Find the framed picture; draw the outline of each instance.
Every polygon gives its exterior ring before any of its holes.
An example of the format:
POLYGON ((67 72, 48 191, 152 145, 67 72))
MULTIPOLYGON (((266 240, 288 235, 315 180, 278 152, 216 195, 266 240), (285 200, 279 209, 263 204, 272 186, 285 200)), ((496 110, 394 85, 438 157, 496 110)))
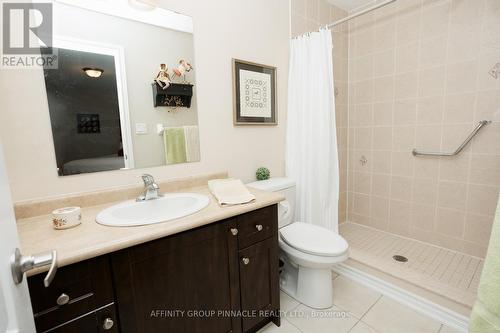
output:
POLYGON ((233 58, 233 81, 234 125, 277 125, 277 115, 276 111, 277 107, 276 92, 276 67, 268 66, 240 60, 233 58))

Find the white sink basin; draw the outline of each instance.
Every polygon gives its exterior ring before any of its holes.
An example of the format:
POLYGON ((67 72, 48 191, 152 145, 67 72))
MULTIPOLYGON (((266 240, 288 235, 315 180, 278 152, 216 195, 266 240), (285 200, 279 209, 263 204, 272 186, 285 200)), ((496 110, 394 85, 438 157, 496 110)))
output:
POLYGON ((153 224, 167 221, 183 217, 198 212, 209 204, 209 198, 204 195, 192 193, 169 193, 158 199, 138 202, 131 200, 109 207, 98 214, 96 218, 96 222, 103 225, 112 226, 133 226, 153 224))

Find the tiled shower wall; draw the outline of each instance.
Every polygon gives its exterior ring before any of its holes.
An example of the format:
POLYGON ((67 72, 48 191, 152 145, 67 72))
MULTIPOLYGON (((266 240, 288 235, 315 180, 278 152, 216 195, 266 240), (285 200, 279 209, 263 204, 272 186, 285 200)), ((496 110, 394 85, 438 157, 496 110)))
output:
POLYGON ((474 255, 484 257, 488 243, 500 185, 500 79, 495 79, 487 73, 500 59, 500 0, 399 0, 393 4, 351 21, 349 31, 348 204, 348 220, 474 255), (493 120, 458 157, 413 157, 410 150, 453 151, 482 119, 493 120))
MULTIPOLYGON (((343 222, 346 220, 347 208, 347 142, 348 110, 348 37, 347 32, 348 28, 347 24, 343 24, 332 30, 332 37, 334 46, 333 51, 333 65, 335 85, 337 91, 335 100, 337 132, 340 168, 340 189, 339 212, 339 222, 343 222)), ((347 13, 335 6, 331 5, 325 0, 291 0, 291 28, 292 38, 308 32, 316 31, 321 27, 340 18, 345 17, 347 13)))

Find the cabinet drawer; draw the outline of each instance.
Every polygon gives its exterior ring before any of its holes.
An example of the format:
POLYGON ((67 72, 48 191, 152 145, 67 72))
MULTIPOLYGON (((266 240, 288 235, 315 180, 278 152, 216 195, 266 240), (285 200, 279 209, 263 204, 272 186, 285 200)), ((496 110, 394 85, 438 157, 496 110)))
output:
POLYGON ((87 314, 83 316, 44 332, 45 333, 115 333, 119 332, 115 308, 114 304, 111 304, 105 307, 87 314))
POLYGON ((237 217, 238 229, 238 240, 240 248, 244 248, 268 238, 274 235, 277 235, 278 229, 278 225, 277 204, 247 213, 237 217))
POLYGON ((101 307, 112 303, 114 299, 109 261, 107 256, 96 258, 60 268, 57 272, 52 284, 47 288, 44 287, 43 280, 45 273, 39 274, 28 278, 28 283, 35 320, 35 324, 38 332, 42 332, 50 329, 81 316, 91 312, 101 307))

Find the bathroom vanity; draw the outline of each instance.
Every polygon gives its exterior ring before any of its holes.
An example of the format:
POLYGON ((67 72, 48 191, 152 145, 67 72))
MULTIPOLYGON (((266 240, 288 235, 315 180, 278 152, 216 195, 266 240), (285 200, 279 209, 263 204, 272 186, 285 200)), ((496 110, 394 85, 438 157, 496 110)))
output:
MULTIPOLYGON (((177 220, 151 226, 124 228, 103 227, 92 221, 83 221, 81 232, 109 231, 107 244, 115 244, 137 231, 145 241, 156 230, 164 230, 184 222, 199 226, 144 242, 134 241, 135 245, 108 252, 110 248, 104 248, 92 253, 109 252, 94 257, 91 253, 71 258, 65 256, 64 250, 58 249, 62 263, 73 262, 59 269, 51 285, 46 289, 43 284, 44 273, 40 272, 28 278, 37 331, 42 332, 178 332, 194 333, 253 332, 271 321, 279 326, 278 217, 277 202, 282 199, 278 196, 262 192, 253 204, 222 208, 212 201, 205 211, 177 220), (213 221, 216 212, 235 216, 213 221)), ((70 233, 79 230, 75 228, 65 231, 46 231, 53 235, 71 238, 70 233)), ((20 235, 23 242, 23 228, 32 223, 41 228, 37 221, 21 221, 20 235)), ((93 244, 88 244, 88 249, 95 249, 99 242, 95 239, 93 244)))

